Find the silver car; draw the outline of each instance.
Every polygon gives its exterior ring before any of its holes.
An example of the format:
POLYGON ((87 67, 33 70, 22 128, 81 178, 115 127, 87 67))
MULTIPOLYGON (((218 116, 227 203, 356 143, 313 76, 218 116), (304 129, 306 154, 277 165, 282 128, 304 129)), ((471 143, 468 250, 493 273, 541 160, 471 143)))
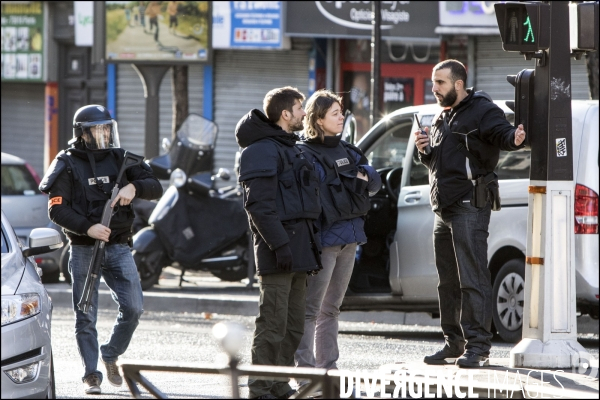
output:
POLYGON ((40 278, 40 271, 32 256, 53 251, 63 246, 61 236, 56 230, 48 228, 33 229, 28 237, 29 247, 24 246, 18 238, 2 210, 1 215, 1 295, 2 302, 1 335, 1 398, 55 398, 55 388, 51 341, 51 328, 52 302, 40 278))
MULTIPOLYGON (((40 178, 30 165, 24 159, 2 152, 1 157, 1 194, 2 208, 5 212, 18 237, 23 243, 27 243, 27 239, 32 229, 43 227, 50 227, 60 232, 60 228, 50 221, 48 215, 48 196, 40 192, 38 188, 40 178)), ((61 270, 60 262, 62 251, 58 250, 36 257, 36 262, 43 272, 42 279, 43 283, 54 283, 59 281, 61 270)), ((62 241, 66 241, 64 235, 62 241)))

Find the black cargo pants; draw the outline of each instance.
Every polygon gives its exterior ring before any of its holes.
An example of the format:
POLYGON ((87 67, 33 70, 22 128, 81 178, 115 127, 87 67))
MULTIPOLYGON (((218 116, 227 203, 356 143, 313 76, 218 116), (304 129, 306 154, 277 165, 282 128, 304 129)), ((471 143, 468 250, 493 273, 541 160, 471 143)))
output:
MULTIPOLYGON (((305 301, 307 273, 302 272, 279 273, 260 276, 259 281, 260 288, 259 313, 255 322, 255 331, 251 349, 252 365, 261 365, 294 366, 294 356, 303 335, 304 329, 305 301)), ((255 398, 267 394, 280 397, 290 391, 289 379, 266 380, 249 377, 248 383, 249 391, 249 398, 255 398)))

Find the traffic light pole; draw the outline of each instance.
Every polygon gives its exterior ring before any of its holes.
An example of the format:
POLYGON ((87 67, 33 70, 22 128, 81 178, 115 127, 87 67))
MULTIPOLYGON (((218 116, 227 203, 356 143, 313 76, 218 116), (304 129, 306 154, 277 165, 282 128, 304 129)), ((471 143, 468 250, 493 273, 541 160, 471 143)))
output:
POLYGON ((530 110, 533 114, 532 123, 528 132, 531 149, 531 166, 528 202, 529 210, 525 278, 526 282, 523 327, 523 339, 510 351, 510 366, 534 368, 586 368, 591 356, 577 341, 575 273, 574 256, 574 210, 573 157, 571 108, 571 83, 568 2, 554 1, 550 5, 550 43, 545 57, 540 58, 535 69, 534 101, 530 110))

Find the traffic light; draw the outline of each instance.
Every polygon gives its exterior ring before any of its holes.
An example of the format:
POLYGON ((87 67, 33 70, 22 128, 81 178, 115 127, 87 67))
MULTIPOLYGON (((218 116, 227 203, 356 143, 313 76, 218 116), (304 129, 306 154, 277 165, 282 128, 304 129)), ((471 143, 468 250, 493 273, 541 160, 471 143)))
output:
POLYGON ((550 5, 542 3, 507 2, 494 4, 495 11, 503 45, 504 51, 524 52, 535 52, 539 50, 545 50, 549 48, 550 40, 550 5))
POLYGON ((534 114, 533 110, 534 100, 534 69, 524 69, 516 75, 507 75, 507 81, 515 87, 515 100, 506 102, 507 106, 515 112, 515 127, 522 123, 526 134, 526 145, 530 144, 529 138, 530 139, 533 128, 531 121, 533 121, 534 114))
POLYGON ((595 2, 577 3, 569 3, 570 31, 570 46, 572 51, 598 51, 599 21, 598 1, 595 2))

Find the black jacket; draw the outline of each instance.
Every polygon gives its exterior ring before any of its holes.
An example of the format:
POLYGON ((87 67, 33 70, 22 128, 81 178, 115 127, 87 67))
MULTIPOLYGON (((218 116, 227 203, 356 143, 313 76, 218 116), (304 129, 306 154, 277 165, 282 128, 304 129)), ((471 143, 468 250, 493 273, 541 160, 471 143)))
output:
MULTIPOLYGON (((62 159, 59 154, 46 173, 40 185, 42 191, 49 194, 49 216, 52 221, 63 228, 72 245, 94 245, 96 240, 86 235, 88 229, 95 224, 100 222, 100 215, 91 209, 95 204, 75 205, 75 201, 85 202, 88 195, 84 193, 84 188, 77 188, 73 185, 83 185, 89 182, 81 182, 74 176, 76 172, 72 170, 62 159), (88 209, 87 215, 83 215, 75 210, 84 207, 88 209)), ((162 194, 162 187, 159 181, 154 177, 148 164, 142 163, 142 165, 128 168, 119 187, 123 188, 127 183, 132 183, 136 189, 136 197, 149 200, 159 198, 162 194)), ((125 222, 113 215, 110 226, 111 230, 109 243, 125 243, 130 241, 132 235, 131 230, 134 215, 131 205, 123 207, 116 205, 117 213, 125 214, 125 222)), ((112 152, 125 153, 121 148, 111 150, 92 152, 98 170, 100 163, 114 163, 114 171, 118 170, 121 165, 116 165, 118 157, 114 157, 112 152)), ((69 149, 70 157, 76 157, 89 164, 86 150, 69 149)), ((99 196, 103 197, 102 207, 110 197, 110 193, 106 194, 98 191, 99 196)), ((112 183, 116 178, 116 173, 110 179, 112 183)), ((82 173, 78 177, 86 175, 82 173)), ((97 185, 91 186, 96 189, 97 185)))
POLYGON ((473 187, 473 180, 480 176, 493 171, 498 163, 500 150, 517 150, 525 145, 518 146, 514 144, 515 128, 506 119, 504 112, 492 102, 491 98, 484 92, 475 92, 471 89, 467 89, 468 96, 464 99, 453 109, 445 109, 433 118, 430 142, 433 151, 428 155, 419 152, 419 156, 423 164, 429 168, 430 195, 431 204, 434 211, 440 208, 446 207, 459 200, 467 200, 471 198, 473 187), (477 167, 462 153, 457 148, 460 142, 483 165, 484 171, 477 167))
POLYGON ((236 139, 242 150, 240 161, 239 179, 244 189, 244 205, 254 239, 256 265, 259 275, 281 272, 276 267, 277 263, 275 250, 285 245, 290 245, 293 257, 293 271, 310 271, 319 269, 320 261, 313 221, 319 216, 321 209, 318 190, 319 182, 313 167, 295 144, 298 136, 283 131, 278 125, 271 123, 261 111, 254 109, 238 122, 236 129, 236 139), (286 166, 289 160, 293 160, 293 171, 286 166), (298 176, 302 177, 299 183, 298 176))

